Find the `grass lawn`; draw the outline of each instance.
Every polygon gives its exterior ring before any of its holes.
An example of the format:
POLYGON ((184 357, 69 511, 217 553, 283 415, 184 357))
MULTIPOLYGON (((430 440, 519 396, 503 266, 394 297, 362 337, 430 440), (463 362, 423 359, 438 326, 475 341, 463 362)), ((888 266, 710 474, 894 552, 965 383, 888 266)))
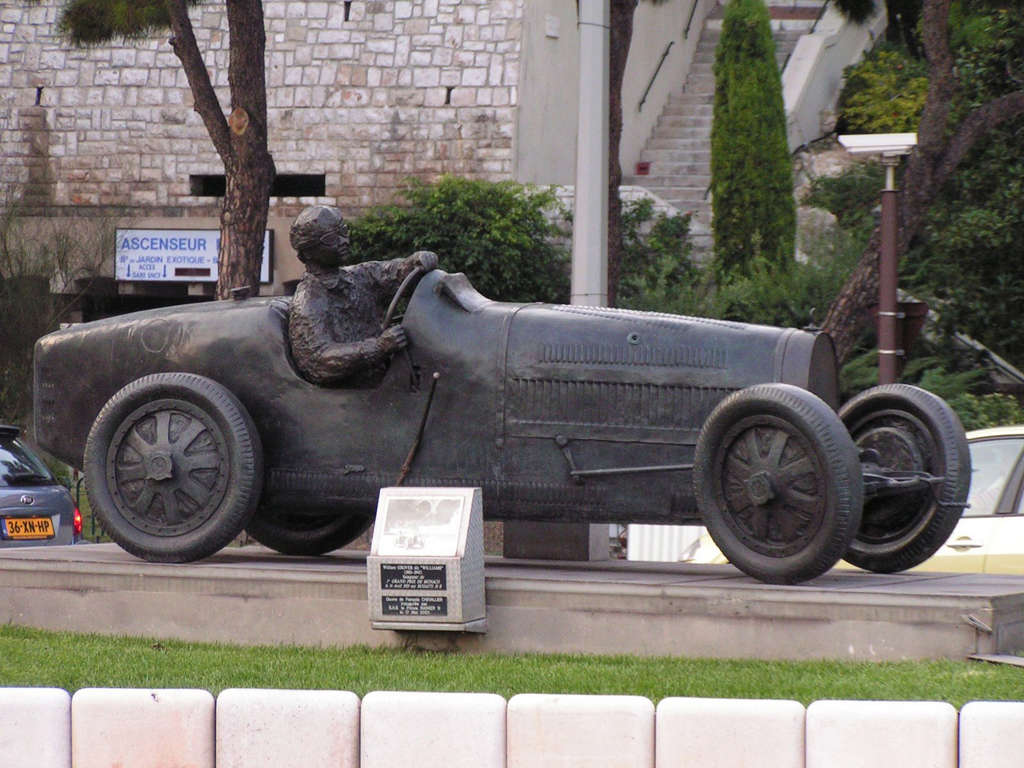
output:
POLYGON ((203 688, 215 693, 227 687, 251 687, 348 690, 360 695, 375 690, 483 691, 509 696, 523 692, 643 695, 655 701, 671 696, 795 699, 805 704, 820 699, 942 700, 959 707, 971 700, 1024 700, 1024 669, 1002 665, 948 661, 881 663, 726 661, 700 659, 567 655, 469 655, 366 648, 320 649, 280 646, 247 647, 51 632, 9 625, 0 627, 0 686, 52 686, 74 691, 83 687, 203 688))

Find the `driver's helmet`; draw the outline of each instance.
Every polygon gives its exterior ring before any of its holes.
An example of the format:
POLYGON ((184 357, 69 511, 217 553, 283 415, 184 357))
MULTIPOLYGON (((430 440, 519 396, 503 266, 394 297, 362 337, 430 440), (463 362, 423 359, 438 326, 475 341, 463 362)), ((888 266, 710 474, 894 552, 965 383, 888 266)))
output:
POLYGON ((314 205, 306 208, 297 216, 290 229, 290 242, 302 261, 313 261, 324 266, 338 266, 348 261, 350 245, 348 229, 338 208, 324 205, 314 205))

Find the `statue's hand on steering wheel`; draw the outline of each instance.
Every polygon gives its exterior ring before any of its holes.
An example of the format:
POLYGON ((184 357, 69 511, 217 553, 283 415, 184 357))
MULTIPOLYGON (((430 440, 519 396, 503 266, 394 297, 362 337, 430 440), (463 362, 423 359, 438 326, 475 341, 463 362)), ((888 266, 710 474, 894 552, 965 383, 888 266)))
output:
POLYGON ((397 289, 385 314, 382 323, 382 329, 388 328, 395 317, 395 311, 399 304, 399 300, 412 290, 423 275, 438 267, 438 258, 435 253, 428 251, 418 251, 408 257, 408 261, 415 261, 417 265, 405 278, 397 289))
POLYGON ((400 325, 392 325, 383 331, 378 338, 379 343, 385 352, 389 353, 393 353, 405 348, 408 346, 408 338, 404 328, 400 325))
POLYGON ((426 272, 428 272, 437 268, 439 263, 437 254, 433 252, 424 250, 422 251, 418 251, 413 254, 413 258, 418 259, 419 268, 426 272))

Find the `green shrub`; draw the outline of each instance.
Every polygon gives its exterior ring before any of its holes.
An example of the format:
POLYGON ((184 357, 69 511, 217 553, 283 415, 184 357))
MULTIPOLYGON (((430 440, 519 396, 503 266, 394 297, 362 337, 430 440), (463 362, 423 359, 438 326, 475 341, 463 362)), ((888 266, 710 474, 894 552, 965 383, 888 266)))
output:
POLYGON ((957 412, 966 431, 970 430, 1024 423, 1024 409, 1016 398, 1008 394, 994 393, 980 395, 964 392, 949 398, 948 403, 957 412))
POLYGON ((820 176, 812 180, 808 191, 803 200, 803 204, 828 210, 836 216, 840 225, 851 232, 875 228, 874 210, 879 206, 885 175, 883 166, 877 162, 863 162, 851 165, 835 176, 820 176))
POLYGON ((696 280, 698 271, 691 260, 692 246, 689 239, 690 214, 668 216, 663 212, 655 215, 651 198, 643 198, 623 204, 622 215, 623 252, 618 299, 618 306, 636 308, 656 300, 651 297, 672 295, 696 280))
MULTIPOLYGON (((989 385, 984 370, 976 367, 960 371, 951 371, 946 368, 947 363, 935 355, 928 354, 909 360, 900 381, 919 386, 946 400, 957 414, 966 430, 1024 423, 1024 409, 1016 397, 1002 393, 983 393, 976 391, 989 385)), ((854 358, 841 370, 841 392, 843 401, 878 383, 877 371, 878 359, 877 350, 872 350, 854 358)))
POLYGON ((452 272, 465 271, 479 291, 490 298, 511 301, 567 301, 569 288, 567 249, 558 242, 565 235, 552 220, 565 215, 552 191, 532 188, 511 181, 491 182, 444 176, 432 185, 413 179, 402 191, 408 206, 391 205, 377 208, 350 223, 353 262, 403 257, 422 249, 438 253, 442 268, 452 272))
POLYGON ((713 296, 710 309, 712 316, 724 319, 783 327, 808 327, 821 320, 852 268, 855 251, 848 248, 840 250, 836 258, 817 263, 794 263, 782 269, 759 258, 751 263, 747 274, 721 286, 713 296))
POLYGON ((700 269, 691 266, 685 278, 672 282, 669 287, 640 293, 629 307, 693 316, 736 320, 744 322, 785 327, 805 327, 822 317, 848 276, 859 256, 860 247, 851 239, 841 235, 834 241, 811 244, 809 260, 805 263, 794 261, 785 267, 774 265, 759 257, 750 262, 746 275, 736 275, 726 284, 716 284, 714 264, 709 264, 700 269))
POLYGON ((853 133, 915 132, 924 106, 928 85, 926 64, 922 61, 914 59, 901 50, 887 46, 878 47, 862 61, 846 69, 844 86, 840 96, 840 130, 853 133))
POLYGON ((712 225, 715 243, 714 257, 719 280, 724 281, 743 271, 749 260, 760 257, 770 264, 784 264, 793 258, 795 233, 795 203, 780 78, 768 13, 762 0, 731 0, 725 10, 721 39, 715 56, 715 95, 712 131, 712 225))

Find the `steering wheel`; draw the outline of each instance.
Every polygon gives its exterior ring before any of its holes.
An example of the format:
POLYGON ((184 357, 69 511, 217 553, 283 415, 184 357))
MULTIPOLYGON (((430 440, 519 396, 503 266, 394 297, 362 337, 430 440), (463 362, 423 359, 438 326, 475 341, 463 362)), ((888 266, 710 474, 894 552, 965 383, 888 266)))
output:
POLYGON ((425 274, 427 270, 420 266, 416 268, 406 276, 396 291, 390 303, 382 321, 381 330, 386 330, 393 322, 399 322, 393 318, 400 300, 410 291, 410 286, 414 286, 417 282, 419 277, 425 274))

